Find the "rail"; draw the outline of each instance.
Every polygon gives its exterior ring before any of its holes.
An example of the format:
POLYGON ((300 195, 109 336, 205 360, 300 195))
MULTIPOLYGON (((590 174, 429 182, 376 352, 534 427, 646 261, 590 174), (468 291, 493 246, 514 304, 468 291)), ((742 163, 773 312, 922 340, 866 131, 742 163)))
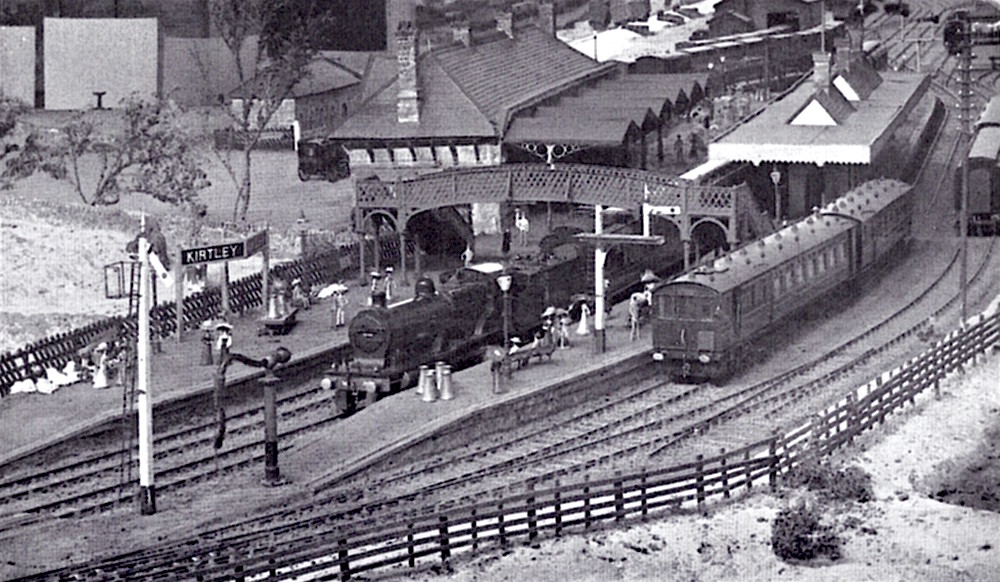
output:
MULTIPOLYGON (((7 396, 15 383, 21 380, 43 376, 48 368, 62 369, 84 347, 101 337, 116 336, 122 332, 128 337, 135 337, 137 328, 135 317, 116 316, 98 321, 79 329, 50 336, 17 350, 0 356, 0 398, 7 396)), ((298 277, 312 285, 331 282, 355 272, 359 258, 359 243, 352 243, 276 266, 270 270, 272 279, 279 278, 289 281, 298 277)), ((217 288, 209 288, 184 298, 184 329, 196 329, 202 321, 216 317, 221 310, 221 291, 217 288)), ((235 313, 242 313, 262 304, 261 275, 257 273, 240 279, 230 284, 230 310, 235 313)), ((153 308, 150 314, 151 335, 155 338, 164 338, 176 333, 176 302, 164 302, 153 308)), ((381 241, 381 258, 383 265, 399 260, 399 242, 395 237, 381 241)), ((412 251, 412 242, 407 247, 412 251)))
POLYGON ((971 364, 1000 342, 1000 315, 995 308, 972 319, 964 328, 950 333, 919 356, 867 383, 791 430, 778 431, 771 437, 736 450, 663 469, 570 484, 535 491, 533 480, 524 484, 524 493, 469 506, 445 509, 430 508, 421 519, 381 525, 375 530, 317 534, 295 545, 302 550, 283 549, 247 557, 229 555, 224 562, 194 566, 185 573, 200 580, 231 579, 245 580, 332 579, 349 580, 352 576, 393 568, 425 566, 449 559, 460 552, 507 545, 518 541, 533 542, 543 535, 559 536, 569 531, 586 531, 605 523, 648 518, 652 514, 689 510, 702 511, 710 501, 727 499, 763 487, 775 488, 783 473, 807 459, 823 456, 852 441, 856 436, 885 422, 887 417, 932 387, 938 398, 941 380, 971 364))

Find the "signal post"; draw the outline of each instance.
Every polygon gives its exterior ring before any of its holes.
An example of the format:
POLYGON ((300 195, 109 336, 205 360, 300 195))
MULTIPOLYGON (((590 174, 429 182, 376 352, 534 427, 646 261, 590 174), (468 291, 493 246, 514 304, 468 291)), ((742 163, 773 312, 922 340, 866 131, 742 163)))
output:
POLYGON ((651 246, 662 245, 665 239, 662 235, 649 236, 648 219, 644 223, 644 235, 618 234, 607 234, 603 232, 603 205, 595 205, 595 233, 582 233, 575 235, 576 239, 583 242, 594 244, 595 248, 595 272, 594 347, 595 354, 605 353, 606 349, 605 320, 605 287, 604 264, 609 246, 617 244, 631 244, 651 246))

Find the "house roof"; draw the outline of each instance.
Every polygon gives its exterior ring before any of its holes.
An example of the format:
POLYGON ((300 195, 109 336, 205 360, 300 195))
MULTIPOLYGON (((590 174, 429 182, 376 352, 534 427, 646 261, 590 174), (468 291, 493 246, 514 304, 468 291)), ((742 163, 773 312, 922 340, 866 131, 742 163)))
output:
POLYGON ((496 137, 502 134, 512 114, 520 108, 537 102, 593 78, 612 72, 614 65, 603 65, 577 52, 538 28, 530 26, 518 30, 513 39, 502 34, 473 46, 457 45, 435 49, 419 56, 417 65, 420 123, 398 123, 396 111, 398 70, 395 58, 377 59, 370 63, 360 106, 334 134, 333 138, 371 138, 376 139, 467 136, 472 137, 496 137))
POLYGON ((361 80, 359 76, 350 72, 338 63, 329 61, 323 58, 319 58, 308 65, 309 74, 293 87, 292 93, 295 98, 320 94, 354 85, 360 84, 361 80))
POLYGON ((453 83, 435 60, 422 58, 417 68, 418 84, 420 88, 420 123, 401 123, 397 122, 398 78, 393 78, 391 82, 372 94, 370 98, 334 132, 333 137, 341 139, 400 139, 466 137, 496 137, 496 129, 461 89, 453 83))
POLYGON ((794 125, 841 125, 845 123, 850 115, 856 110, 847 99, 835 88, 818 89, 792 117, 788 122, 794 125), (816 122, 809 118, 819 113, 822 121, 816 122))
POLYGON ((815 85, 808 80, 753 118, 709 146, 709 159, 716 159, 759 163, 781 162, 815 164, 836 163, 869 164, 892 134, 904 121, 926 92, 929 85, 929 76, 899 72, 884 72, 882 83, 872 92, 868 99, 854 103, 855 110, 842 124, 829 126, 789 125, 789 121, 815 93, 815 85))

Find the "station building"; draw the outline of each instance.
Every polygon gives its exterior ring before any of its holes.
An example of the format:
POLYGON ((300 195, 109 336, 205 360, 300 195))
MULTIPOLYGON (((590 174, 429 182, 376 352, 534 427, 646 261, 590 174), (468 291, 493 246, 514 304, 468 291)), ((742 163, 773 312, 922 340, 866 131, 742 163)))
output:
POLYGON ((910 178, 900 175, 901 157, 905 157, 905 144, 913 128, 916 108, 928 91, 930 79, 927 75, 909 72, 877 72, 862 58, 848 58, 849 51, 843 50, 841 62, 832 63, 828 53, 814 53, 815 67, 811 78, 730 133, 708 145, 708 161, 748 163, 765 176, 773 173, 777 180, 776 189, 783 218, 801 216, 868 180, 879 177, 910 178))

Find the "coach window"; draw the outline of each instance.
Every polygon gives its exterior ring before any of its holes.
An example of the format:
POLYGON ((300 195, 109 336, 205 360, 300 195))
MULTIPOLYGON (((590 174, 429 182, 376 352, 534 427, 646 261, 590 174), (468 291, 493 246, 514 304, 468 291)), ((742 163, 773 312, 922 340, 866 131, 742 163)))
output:
POLYGON ((794 283, 793 280, 793 273, 790 269, 785 272, 785 283, 784 287, 787 289, 791 289, 794 283))
POLYGON ((794 267, 795 277, 797 284, 801 285, 804 281, 803 265, 799 262, 797 262, 794 267))
POLYGON ((773 280, 773 295, 776 299, 781 296, 781 276, 776 276, 773 280))
POLYGON ((818 263, 818 259, 815 255, 811 257, 812 273, 814 276, 818 276, 820 273, 818 263))

